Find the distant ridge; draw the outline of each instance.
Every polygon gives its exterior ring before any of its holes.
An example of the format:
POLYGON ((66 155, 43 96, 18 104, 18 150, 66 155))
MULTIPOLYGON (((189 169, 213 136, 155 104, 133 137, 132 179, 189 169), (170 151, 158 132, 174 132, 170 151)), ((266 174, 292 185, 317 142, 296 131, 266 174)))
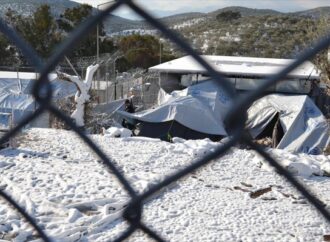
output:
MULTIPOLYGON (((235 6, 227 7, 210 12, 209 13, 193 12, 182 13, 160 18, 164 23, 171 26, 195 19, 204 18, 213 18, 220 13, 226 11, 236 11, 240 12, 242 16, 261 16, 266 15, 283 16, 287 15, 306 16, 314 18, 318 18, 322 16, 330 17, 330 7, 322 7, 298 12, 284 13, 269 9, 257 9, 235 6)), ((63 13, 66 8, 71 8, 79 6, 79 3, 68 0, 1 0, 0 9, 0 16, 4 15, 8 8, 12 9, 23 15, 30 15, 34 12, 36 8, 42 4, 49 4, 54 16, 59 16, 59 14, 63 13)), ((132 20, 113 15, 110 15, 104 22, 105 29, 108 34, 125 30, 144 29, 152 29, 145 20, 132 20)))
POLYGON ((257 9, 242 7, 237 6, 233 6, 231 7, 227 7, 208 13, 208 15, 213 16, 221 13, 227 11, 231 11, 240 12, 243 17, 248 16, 254 16, 273 15, 283 15, 284 13, 277 11, 269 9, 257 9))
POLYGON ((301 16, 307 16, 316 18, 325 17, 330 17, 330 7, 319 7, 317 8, 311 9, 303 11, 302 11, 297 12, 289 13, 290 14, 301 16))
POLYGON ((189 12, 187 13, 177 14, 164 17, 161 18, 161 20, 166 21, 170 21, 174 19, 179 20, 185 20, 193 18, 198 18, 207 16, 207 14, 206 13, 196 12, 189 12))

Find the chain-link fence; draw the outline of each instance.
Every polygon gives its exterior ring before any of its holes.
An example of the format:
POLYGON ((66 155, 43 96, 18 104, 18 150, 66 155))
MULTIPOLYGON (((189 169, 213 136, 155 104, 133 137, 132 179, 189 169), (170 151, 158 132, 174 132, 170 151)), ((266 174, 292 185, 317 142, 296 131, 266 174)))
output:
MULTIPOLYGON (((19 49, 41 75, 33 90, 34 97, 39 103, 39 108, 31 115, 25 118, 17 126, 13 128, 0 139, 1 143, 16 134, 21 128, 47 111, 52 113, 67 123, 79 136, 99 157, 110 170, 112 175, 115 175, 131 197, 130 203, 125 209, 123 217, 130 225, 128 229, 122 234, 117 237, 116 241, 121 241, 129 237, 137 230, 141 230, 152 238, 158 241, 163 241, 162 235, 154 231, 141 221, 143 210, 143 205, 146 200, 173 182, 182 178, 188 174, 222 156, 234 145, 239 141, 243 141, 267 160, 270 164, 276 168, 278 173, 284 176, 324 217, 330 223, 330 213, 318 198, 314 195, 265 151, 251 141, 244 128, 247 117, 247 110, 252 103, 259 98, 265 95, 268 87, 287 76, 290 72, 322 50, 326 49, 330 43, 330 36, 323 38, 311 48, 302 53, 295 61, 278 73, 267 78, 263 84, 259 86, 256 90, 238 98, 233 88, 228 80, 220 73, 216 71, 185 42, 179 36, 168 29, 161 23, 140 7, 131 0, 117 0, 113 4, 103 11, 92 17, 81 26, 62 44, 51 58, 46 63, 41 60, 32 48, 1 20, 0 23, 0 31, 4 33, 19 49), (129 7, 176 44, 184 51, 195 58, 208 72, 235 102, 225 119, 225 126, 230 138, 226 143, 218 148, 213 152, 195 161, 189 166, 168 177, 142 194, 138 194, 131 185, 118 168, 85 133, 74 124, 70 118, 66 116, 51 103, 51 96, 52 90, 47 76, 49 72, 55 69, 68 51, 73 48, 77 41, 85 35, 99 22, 108 16, 108 14, 119 8, 123 4, 129 7)), ((5 191, 0 189, 0 196, 10 204, 34 227, 41 239, 45 241, 51 241, 51 238, 47 236, 44 230, 37 224, 36 220, 32 217, 15 201, 5 191)))
POLYGON ((87 67, 95 63, 99 63, 99 67, 92 84, 92 90, 94 94, 95 102, 105 104, 116 100, 129 98, 134 96, 134 105, 143 106, 143 108, 148 108, 156 104, 158 92, 160 87, 159 84, 159 73, 149 73, 142 69, 134 69, 120 73, 117 69, 117 61, 124 56, 119 50, 113 53, 107 53, 96 56, 83 57, 71 59, 67 58, 58 65, 61 71, 72 74, 77 74, 81 77, 85 75, 87 67))

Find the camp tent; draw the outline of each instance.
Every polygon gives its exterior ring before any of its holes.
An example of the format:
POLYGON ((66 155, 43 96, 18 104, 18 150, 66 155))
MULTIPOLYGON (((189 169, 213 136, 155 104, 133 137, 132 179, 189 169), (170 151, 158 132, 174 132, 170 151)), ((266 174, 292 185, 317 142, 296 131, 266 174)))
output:
POLYGON ((172 136, 177 136, 189 139, 195 139, 208 137, 214 140, 218 140, 227 135, 223 123, 222 118, 225 114, 230 106, 230 103, 224 92, 212 81, 199 83, 198 85, 191 86, 181 91, 176 91, 169 95, 164 92, 160 101, 161 105, 154 109, 150 109, 139 113, 131 114, 122 111, 118 111, 128 119, 140 122, 140 135, 158 138, 162 138, 168 135, 172 136))
MULTIPOLYGON (((196 139, 208 137, 214 140, 218 140, 227 135, 226 131, 223 124, 223 119, 231 106, 231 102, 222 89, 214 81, 204 81, 195 85, 191 86, 181 91, 174 91, 170 96, 164 92, 160 91, 160 98, 158 107, 141 112, 133 114, 122 111, 118 111, 119 114, 130 122, 138 124, 141 136, 166 139, 169 134, 172 137, 176 136, 188 139, 196 139)), ((266 97, 255 102, 249 110, 248 115, 247 129, 249 129, 252 137, 257 138, 272 122, 277 116, 283 131, 283 135, 277 147, 295 152, 318 153, 329 143, 329 128, 323 115, 308 96, 302 95, 273 94, 266 97)))
MULTIPOLYGON (((32 94, 32 90, 35 83, 37 77, 35 73, 20 73, 19 76, 21 78, 15 78, 16 73, 10 72, 0 72, 0 113, 5 117, 1 118, 0 116, 0 120, 7 120, 7 114, 13 115, 12 116, 11 124, 15 125, 27 115, 33 113, 37 109, 38 105, 34 98, 32 94)), ((60 80, 56 78, 55 74, 48 76, 50 77, 53 94, 53 99, 51 100, 56 100, 71 96, 75 94, 77 90, 75 85, 66 81, 60 80)), ((8 122, 6 123, 2 123, 3 126, 8 126, 8 122)))
POLYGON ((283 136, 277 146, 277 148, 284 149, 294 152, 300 152, 312 154, 320 154, 329 142, 329 129, 326 120, 321 112, 309 97, 305 95, 294 95, 272 94, 258 100, 252 105, 248 111, 248 118, 247 127, 252 137, 256 138, 265 130, 269 127, 274 127, 273 120, 278 119, 280 127, 283 133, 283 136))

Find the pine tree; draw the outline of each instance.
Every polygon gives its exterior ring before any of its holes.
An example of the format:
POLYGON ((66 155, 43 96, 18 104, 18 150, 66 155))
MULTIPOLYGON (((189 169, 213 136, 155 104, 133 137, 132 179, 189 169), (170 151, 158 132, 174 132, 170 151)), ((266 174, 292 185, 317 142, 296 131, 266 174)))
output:
MULTIPOLYGON (((57 21, 60 29, 66 34, 73 31, 75 29, 82 23, 92 16, 93 12, 93 8, 89 5, 83 4, 77 7, 66 9, 64 13, 60 17, 57 21)), ((94 27, 88 35, 79 42, 77 47, 72 51, 71 56, 91 56, 96 54, 96 45, 97 45, 96 41, 97 27, 94 27)), ((113 52, 115 48, 112 40, 105 38, 104 40, 100 40, 99 45, 100 43, 99 49, 100 53, 109 53, 113 52)), ((103 23, 99 23, 99 36, 103 36, 105 35, 103 23)))

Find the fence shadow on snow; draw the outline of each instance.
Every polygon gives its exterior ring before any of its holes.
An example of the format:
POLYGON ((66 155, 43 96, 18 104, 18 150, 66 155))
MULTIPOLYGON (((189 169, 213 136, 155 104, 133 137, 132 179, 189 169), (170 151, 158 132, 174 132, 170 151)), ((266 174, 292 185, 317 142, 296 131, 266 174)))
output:
MULTIPOLYGON (((0 31, 7 36, 8 39, 15 44, 34 67, 41 74, 33 89, 33 94, 40 106, 33 114, 26 118, 18 125, 12 129, 0 139, 0 144, 14 135, 27 124, 38 117, 44 112, 49 111, 67 123, 80 137, 99 157, 118 179, 131 197, 130 203, 125 209, 123 217, 130 225, 128 229, 122 234, 118 235, 116 241, 121 241, 129 237, 137 230, 141 230, 157 241, 163 241, 162 236, 149 228, 141 220, 142 214, 143 202, 154 194, 174 181, 180 179, 188 174, 220 157, 234 145, 239 141, 243 141, 253 149, 266 158, 270 165, 276 168, 279 174, 283 175, 324 217, 330 223, 330 214, 317 198, 305 187, 301 184, 288 172, 279 165, 270 155, 257 145, 245 134, 244 125, 247 118, 247 108, 256 100, 264 96, 267 88, 283 78, 290 72, 296 68, 305 61, 311 58, 321 51, 327 48, 330 44, 330 35, 320 40, 311 48, 302 53, 295 61, 278 73, 266 79, 264 83, 254 91, 240 98, 236 98, 235 90, 231 86, 229 81, 221 74, 212 69, 210 65, 195 52, 188 44, 145 11, 131 0, 117 0, 105 10, 92 17, 73 32, 71 36, 63 43, 58 48, 54 55, 49 59, 47 63, 42 62, 36 53, 32 48, 0 19, 0 31), (178 45, 184 51, 195 58, 209 73, 226 92, 229 97, 236 100, 230 112, 225 119, 225 126, 227 131, 230 135, 228 142, 213 152, 197 160, 190 166, 177 172, 151 188, 142 194, 138 194, 113 163, 71 120, 51 104, 51 92, 50 83, 47 76, 58 64, 69 50, 73 48, 77 41, 86 34, 96 25, 100 22, 110 13, 119 8, 123 4, 129 7, 135 12, 164 34, 169 39, 178 45)), ((44 241, 51 241, 51 238, 47 236, 43 230, 39 227, 34 218, 27 214, 25 210, 4 191, 0 189, 0 196, 15 208, 33 227, 44 241)))

